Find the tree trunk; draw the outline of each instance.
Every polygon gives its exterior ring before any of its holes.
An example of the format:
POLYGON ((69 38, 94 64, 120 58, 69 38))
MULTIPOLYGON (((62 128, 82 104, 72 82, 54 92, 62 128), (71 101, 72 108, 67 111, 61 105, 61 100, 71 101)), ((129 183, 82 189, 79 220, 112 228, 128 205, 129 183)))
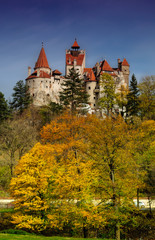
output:
POLYGON ((120 240, 120 225, 121 224, 117 223, 116 228, 116 240, 120 240))
POLYGON ((88 229, 85 227, 83 227, 83 232, 84 238, 87 238, 88 234, 88 229))
POLYGON ((139 188, 137 188, 137 206, 139 209, 139 188))

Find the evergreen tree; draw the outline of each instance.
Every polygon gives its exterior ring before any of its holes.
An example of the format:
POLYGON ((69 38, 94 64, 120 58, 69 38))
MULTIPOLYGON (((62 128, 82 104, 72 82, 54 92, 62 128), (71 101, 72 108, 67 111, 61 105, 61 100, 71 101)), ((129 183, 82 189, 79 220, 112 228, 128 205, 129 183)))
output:
POLYGON ((0 121, 2 121, 6 119, 8 117, 9 113, 9 108, 7 102, 4 97, 4 95, 1 91, 0 94, 0 121))
POLYGON ((138 115, 139 107, 139 90, 137 85, 137 81, 135 76, 133 73, 132 78, 130 82, 129 91, 129 92, 127 96, 127 102, 126 109, 128 116, 136 116, 138 115))
POLYGON ((18 111, 21 114, 24 110, 25 109, 28 107, 31 101, 30 94, 29 96, 28 90, 26 84, 24 84, 23 80, 21 80, 17 82, 14 88, 13 87, 14 93, 12 95, 13 99, 11 103, 10 101, 11 108, 18 111))
POLYGON ((88 95, 85 88, 84 81, 82 78, 81 80, 79 75, 73 67, 70 71, 69 76, 68 74, 67 78, 62 85, 62 92, 60 92, 60 100, 61 104, 67 107, 70 107, 71 111, 71 112, 75 112, 82 102, 83 103, 88 103, 88 95))

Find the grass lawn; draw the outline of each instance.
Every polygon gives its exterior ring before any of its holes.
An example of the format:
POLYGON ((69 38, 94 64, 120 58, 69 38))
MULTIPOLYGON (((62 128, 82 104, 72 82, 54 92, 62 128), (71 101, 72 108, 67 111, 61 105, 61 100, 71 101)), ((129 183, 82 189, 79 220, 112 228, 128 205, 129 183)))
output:
MULTIPOLYGON (((0 240, 86 240, 83 238, 78 238, 62 237, 47 237, 43 236, 31 235, 24 235, 8 234, 4 234, 0 233, 0 240)), ((92 239, 88 239, 87 237, 87 240, 94 240, 92 239)))

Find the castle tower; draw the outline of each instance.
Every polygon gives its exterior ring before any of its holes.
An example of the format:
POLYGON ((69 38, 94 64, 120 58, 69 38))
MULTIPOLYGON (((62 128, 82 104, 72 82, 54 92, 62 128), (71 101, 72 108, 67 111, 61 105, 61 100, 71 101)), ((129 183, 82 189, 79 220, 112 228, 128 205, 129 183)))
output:
POLYGON ((33 100, 33 104, 37 106, 47 105, 48 104, 52 101, 57 102, 59 102, 59 93, 61 86, 61 80, 62 82, 61 74, 62 73, 57 70, 56 70, 52 72, 51 68, 49 66, 47 58, 43 46, 42 47, 40 53, 34 68, 34 71, 31 75, 31 69, 32 68, 28 67, 28 76, 26 80, 26 85, 28 86, 29 92, 33 100))
POLYGON ((83 77, 83 74, 85 66, 85 50, 80 50, 79 51, 80 47, 78 44, 76 38, 74 42, 74 43, 71 48, 71 50, 66 50, 66 64, 65 75, 67 76, 69 74, 69 70, 73 68, 74 66, 74 68, 80 75, 80 77, 83 77))
POLYGON ((51 70, 49 66, 48 61, 46 56, 45 51, 43 47, 43 44, 37 61, 35 65, 34 70, 38 70, 37 71, 41 70, 47 73, 48 74, 52 73, 51 72, 51 70))
POLYGON ((124 57, 124 59, 121 63, 121 70, 123 74, 126 85, 129 86, 129 79, 130 69, 129 71, 130 67, 130 66, 126 59, 124 57))

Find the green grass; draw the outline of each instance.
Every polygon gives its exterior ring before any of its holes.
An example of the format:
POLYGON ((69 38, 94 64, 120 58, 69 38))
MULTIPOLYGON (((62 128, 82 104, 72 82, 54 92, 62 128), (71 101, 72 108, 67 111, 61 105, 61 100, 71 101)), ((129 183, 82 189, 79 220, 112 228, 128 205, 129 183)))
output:
MULTIPOLYGON (((43 236, 31 235, 24 235, 8 234, 4 234, 0 233, 0 240, 85 240, 84 238, 79 238, 63 237, 47 237, 43 236)), ((86 238, 88 239, 87 240, 94 240, 92 239, 86 238)))
POLYGON ((0 213, 10 212, 14 212, 14 209, 12 208, 0 208, 0 213))

